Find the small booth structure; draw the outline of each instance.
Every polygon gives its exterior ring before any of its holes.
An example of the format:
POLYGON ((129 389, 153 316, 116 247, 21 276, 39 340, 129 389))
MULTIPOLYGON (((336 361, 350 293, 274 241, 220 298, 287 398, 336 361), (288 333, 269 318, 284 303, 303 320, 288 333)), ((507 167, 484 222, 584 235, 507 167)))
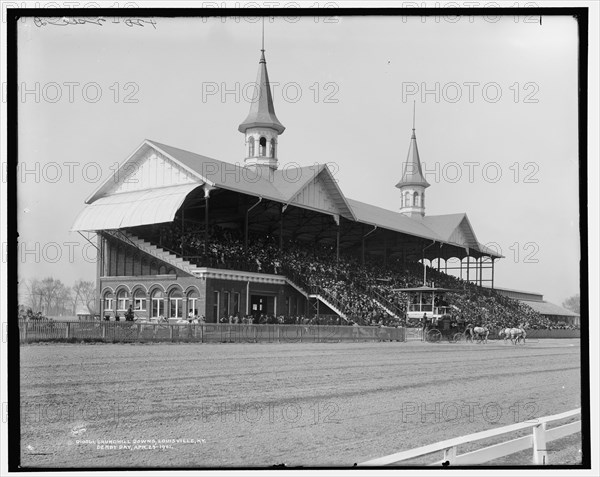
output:
POLYGON ((443 338, 449 341, 460 341, 464 334, 465 323, 462 323, 458 315, 460 311, 457 307, 447 304, 444 298, 445 292, 458 292, 462 290, 425 286, 420 287, 396 289, 394 291, 401 292, 408 295, 406 318, 406 327, 418 327, 424 330, 424 341, 439 342, 443 338))

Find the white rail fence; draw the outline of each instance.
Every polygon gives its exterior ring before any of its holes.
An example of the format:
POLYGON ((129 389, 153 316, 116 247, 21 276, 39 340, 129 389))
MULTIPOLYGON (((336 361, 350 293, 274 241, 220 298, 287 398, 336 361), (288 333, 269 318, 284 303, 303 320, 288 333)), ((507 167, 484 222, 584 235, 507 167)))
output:
POLYGON ((482 464, 489 461, 525 450, 533 448, 533 465, 548 465, 548 459, 546 443, 574 434, 581 431, 581 419, 558 427, 547 429, 547 423, 567 419, 581 414, 581 407, 567 412, 514 424, 500 428, 484 431, 401 452, 360 463, 358 466, 387 466, 400 464, 404 461, 436 452, 443 451, 443 459, 429 464, 429 466, 465 466, 482 464), (522 430, 532 428, 532 434, 462 454, 458 455, 458 447, 465 444, 522 430))

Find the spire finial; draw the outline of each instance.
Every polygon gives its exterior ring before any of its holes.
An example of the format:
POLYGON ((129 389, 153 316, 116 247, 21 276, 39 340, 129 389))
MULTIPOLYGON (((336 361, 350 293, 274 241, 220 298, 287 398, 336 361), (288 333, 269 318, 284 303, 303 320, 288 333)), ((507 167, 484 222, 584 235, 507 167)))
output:
POLYGON ((264 54, 265 49, 264 48, 264 15, 262 18, 262 45, 261 50, 264 54))

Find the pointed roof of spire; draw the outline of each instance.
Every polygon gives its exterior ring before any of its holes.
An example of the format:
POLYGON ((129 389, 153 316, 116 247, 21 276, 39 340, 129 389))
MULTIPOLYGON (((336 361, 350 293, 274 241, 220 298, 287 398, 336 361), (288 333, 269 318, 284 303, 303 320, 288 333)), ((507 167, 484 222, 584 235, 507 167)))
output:
POLYGON ((249 114, 245 121, 239 125, 238 130, 243 133, 249 128, 254 127, 264 127, 274 129, 280 134, 284 133, 285 128, 278 119, 275 113, 267 70, 264 49, 261 49, 261 57, 259 63, 259 68, 256 83, 258 90, 258 97, 252 101, 249 114))
POLYGON ((429 187, 430 185, 425 179, 423 175, 416 139, 415 129, 413 128, 407 159, 405 163, 402 178, 395 187, 400 187, 410 185, 419 185, 425 187, 429 187))

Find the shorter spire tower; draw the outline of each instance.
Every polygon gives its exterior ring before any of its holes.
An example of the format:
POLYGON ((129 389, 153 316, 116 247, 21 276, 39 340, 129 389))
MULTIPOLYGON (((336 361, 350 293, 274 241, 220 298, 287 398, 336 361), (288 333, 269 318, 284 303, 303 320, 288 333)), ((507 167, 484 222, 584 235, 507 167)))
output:
POLYGON ((396 186, 401 192, 401 203, 400 212, 410 217, 423 217, 425 214, 425 189, 431 185, 425 179, 423 175, 416 139, 415 126, 415 112, 413 108, 413 126, 410 144, 407 159, 403 166, 403 174, 401 179, 396 186))

